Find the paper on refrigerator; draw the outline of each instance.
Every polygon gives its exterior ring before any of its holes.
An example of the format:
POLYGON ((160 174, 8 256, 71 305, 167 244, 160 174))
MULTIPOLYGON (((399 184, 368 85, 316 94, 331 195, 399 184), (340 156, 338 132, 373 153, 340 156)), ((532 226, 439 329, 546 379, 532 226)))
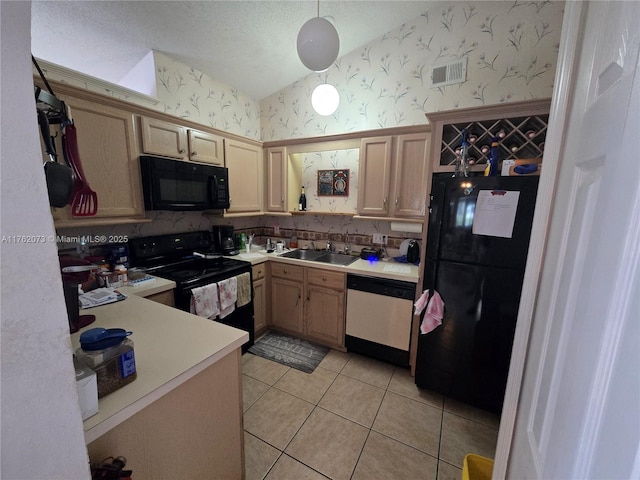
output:
POLYGON ((478 235, 483 235, 507 238, 512 238, 513 231, 520 192, 516 191, 494 190, 480 190, 478 193, 473 222, 472 233, 478 235))

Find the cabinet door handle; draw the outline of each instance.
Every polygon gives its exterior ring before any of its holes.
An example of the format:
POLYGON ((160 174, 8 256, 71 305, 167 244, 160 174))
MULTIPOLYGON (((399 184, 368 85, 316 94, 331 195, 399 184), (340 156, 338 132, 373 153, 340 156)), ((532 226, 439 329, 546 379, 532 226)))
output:
POLYGON ((281 203, 283 206, 284 202, 284 198, 281 199, 281 203))
POLYGON ((180 149, 179 148, 179 153, 182 154, 186 151, 185 150, 184 148, 180 149))
POLYGON ((383 205, 384 209, 386 209, 387 201, 387 197, 385 196, 383 200, 383 205))
POLYGON ((196 156, 197 154, 197 152, 196 151, 192 151, 191 154, 192 156, 196 156))
POLYGON ((399 198, 397 197, 396 196, 395 202, 395 206, 397 207, 399 202, 399 198))
POLYGON ((296 308, 299 303, 299 301, 301 297, 300 293, 299 293, 297 298, 295 306, 296 306, 296 308))
POLYGON ((310 292, 308 292, 307 295, 307 301, 310 301, 310 292))
POLYGON ((326 281, 326 277, 324 276, 322 276, 322 280, 325 281, 326 281))

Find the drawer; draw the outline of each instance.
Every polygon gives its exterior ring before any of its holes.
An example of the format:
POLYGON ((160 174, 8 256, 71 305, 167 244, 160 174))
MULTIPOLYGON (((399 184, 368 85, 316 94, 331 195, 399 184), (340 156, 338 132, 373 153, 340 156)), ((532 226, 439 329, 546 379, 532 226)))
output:
POLYGON ((339 290, 344 290, 345 282, 345 274, 327 270, 311 268, 307 268, 307 283, 339 290))
POLYGON ((266 271, 266 263, 263 263, 252 266, 252 273, 253 281, 259 280, 265 277, 266 271))
POLYGON ((275 262, 271 266, 271 273, 272 277, 278 277, 296 281, 303 282, 303 267, 287 264, 275 262))

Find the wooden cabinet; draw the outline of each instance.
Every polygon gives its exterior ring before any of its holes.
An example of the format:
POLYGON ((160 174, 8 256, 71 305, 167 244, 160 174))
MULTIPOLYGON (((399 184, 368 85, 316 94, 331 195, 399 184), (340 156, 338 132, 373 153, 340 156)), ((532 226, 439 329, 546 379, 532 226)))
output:
POLYGON ((358 210, 359 214, 365 216, 392 217, 424 217, 429 164, 426 159, 429 148, 429 132, 411 134, 366 138, 362 140, 360 152, 358 210))
MULTIPOLYGON (((59 94, 59 98, 65 101, 70 108, 77 131, 79 157, 88 183, 97 194, 98 200, 97 215, 89 217, 72 217, 69 207, 51 209, 57 227, 62 227, 139 222, 145 221, 140 172, 137 158, 139 154, 136 141, 134 116, 132 113, 95 102, 59 94)), ((58 151, 63 152, 60 144, 58 151)))
POLYGON ((144 298, 166 305, 173 307, 175 306, 174 297, 174 289, 165 291, 150 295, 144 298))
POLYGON ((540 159, 543 154, 550 107, 550 99, 516 102, 492 106, 476 107, 427 114, 432 130, 433 141, 430 155, 434 172, 455 172, 456 150, 461 146, 462 130, 466 130, 468 138, 470 138, 468 151, 470 159, 473 163, 469 169, 473 171, 481 171, 485 170, 492 138, 499 136, 500 161, 507 159, 540 159))
POLYGON ((266 150, 266 162, 267 166, 266 185, 266 199, 265 210, 271 212, 285 212, 288 210, 287 181, 287 156, 285 147, 279 147, 275 148, 270 148, 266 150))
POLYGON ((304 276, 303 267, 285 264, 273 263, 271 271, 272 311, 271 323, 276 329, 295 334, 303 332, 303 280, 304 276))
POLYGON ((263 263, 252 266, 252 275, 254 296, 253 300, 254 310, 254 330, 256 338, 266 330, 268 325, 267 308, 267 300, 268 296, 266 290, 266 263, 263 263))
POLYGON ((224 164, 223 143, 223 138, 219 136, 197 130, 189 129, 188 132, 189 160, 212 164, 221 166, 224 164))
POLYGON ((305 287, 306 291, 305 306, 305 326, 304 333, 311 339, 325 345, 344 348, 345 309, 345 275, 341 273, 312 268, 306 268, 306 280, 305 287))
POLYGON ((183 126, 147 117, 141 117, 140 122, 141 142, 142 150, 145 154, 164 156, 179 159, 184 159, 188 157, 187 148, 187 129, 183 126))
POLYGON ((261 147, 250 143, 224 138, 224 149, 225 165, 228 169, 229 175, 230 206, 226 214, 238 214, 243 215, 260 213, 262 209, 262 185, 263 173, 262 162, 263 156, 261 147))
POLYGON ((296 335, 329 346, 340 349, 344 348, 345 299, 345 274, 317 268, 294 266, 287 264, 274 263, 272 267, 271 281, 272 289, 272 324, 275 329, 296 335))
POLYGON ((359 164, 358 213, 362 215, 377 216, 386 216, 388 212, 389 193, 391 182, 391 163, 393 136, 384 136, 382 137, 366 138, 361 141, 359 164))
POLYGON ((221 136, 194 129, 189 129, 180 125, 147 117, 140 117, 141 144, 142 151, 147 154, 201 162, 218 165, 223 165, 224 161, 223 154, 223 140, 221 136))

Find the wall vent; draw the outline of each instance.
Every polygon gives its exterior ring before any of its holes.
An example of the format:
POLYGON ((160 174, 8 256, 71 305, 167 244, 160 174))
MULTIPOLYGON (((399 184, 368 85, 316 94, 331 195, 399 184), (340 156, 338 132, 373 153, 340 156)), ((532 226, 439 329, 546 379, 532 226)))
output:
POLYGON ((448 64, 433 67, 431 74, 431 88, 436 88, 463 82, 466 80, 467 57, 464 58, 448 64))

